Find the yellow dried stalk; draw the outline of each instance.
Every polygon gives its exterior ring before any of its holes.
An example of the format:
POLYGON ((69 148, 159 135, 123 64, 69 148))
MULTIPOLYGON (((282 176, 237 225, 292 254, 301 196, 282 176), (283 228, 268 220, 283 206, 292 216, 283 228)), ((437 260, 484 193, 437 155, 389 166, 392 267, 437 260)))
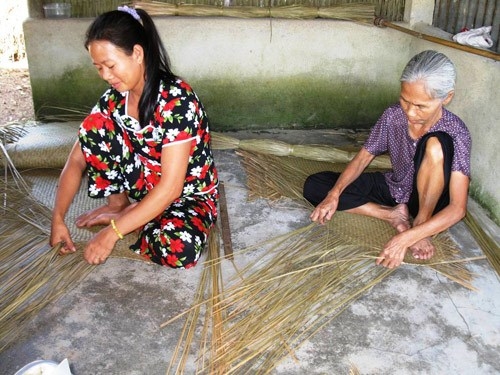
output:
MULTIPOLYGON (((330 146, 322 145, 293 145, 285 142, 267 139, 250 139, 240 140, 218 132, 212 134, 212 145, 214 149, 235 149, 239 151, 245 151, 262 155, 271 155, 284 157, 289 156, 299 157, 303 159, 333 163, 345 165, 355 156, 356 152, 330 146)), ((376 156, 370 165, 371 168, 384 169, 391 169, 391 164, 387 155, 376 156)))
MULTIPOLYGON (((343 312, 352 302, 394 271, 374 266, 374 260, 394 230, 387 224, 379 220, 339 212, 327 226, 312 224, 291 233, 235 253, 236 258, 244 252, 259 252, 258 261, 249 263, 237 272, 236 276, 226 282, 229 286, 217 296, 212 294, 213 302, 197 300, 195 308, 211 302, 213 315, 219 308, 226 318, 212 328, 218 330, 217 351, 199 344, 199 362, 208 363, 197 373, 214 373, 215 369, 224 369, 224 374, 249 374, 270 373, 285 356, 292 355, 301 344, 316 334, 326 324, 343 312), (359 223, 367 220, 371 221, 370 225, 377 236, 364 237, 359 223), (358 235, 353 237, 347 228, 358 227, 358 235)), ((446 264, 453 264, 453 260, 457 259, 452 246, 442 246, 439 239, 433 265, 439 270, 440 258, 446 264)), ((459 281, 470 281, 470 276, 459 258, 454 266, 464 274, 455 278, 459 281)), ((225 260, 220 258, 210 261, 217 264, 225 260)))
POLYGON ((208 17, 212 16, 219 17, 252 18, 274 18, 297 19, 312 19, 316 18, 346 20, 372 23, 375 13, 375 7, 371 4, 361 4, 355 3, 335 5, 328 7, 316 7, 297 5, 270 7, 238 6, 225 7, 210 5, 178 4, 172 4, 155 1, 136 1, 132 3, 135 8, 146 10, 151 16, 197 16, 208 17))
POLYGON ((11 163, 3 145, 0 143, 0 149, 6 162, 5 175, 0 181, 0 187, 2 194, 2 206, 0 210, 2 217, 0 227, 0 296, 0 352, 22 333, 25 325, 32 320, 41 309, 64 293, 69 286, 74 286, 76 282, 84 278, 93 267, 84 262, 79 251, 75 256, 62 257, 57 255, 58 247, 52 248, 48 244, 47 234, 50 230, 50 210, 35 200, 30 193, 29 187, 11 163))
MULTIPOLYGON (((216 353, 220 351, 223 345, 222 338, 222 323, 225 318, 225 313, 224 309, 220 308, 220 299, 223 294, 223 288, 222 275, 220 267, 220 261, 213 261, 219 258, 220 248, 220 239, 218 226, 211 230, 209 238, 208 253, 207 259, 203 265, 203 269, 198 287, 194 297, 193 306, 186 312, 173 319, 177 319, 181 316, 187 315, 182 331, 166 372, 168 374, 172 373, 179 374, 183 373, 185 367, 194 342, 195 333, 202 309, 204 307, 205 315, 201 333, 201 339, 199 339, 199 349, 194 349, 198 353, 216 353)), ((196 361, 197 373, 207 373, 217 375, 222 375, 226 373, 226 368, 222 366, 217 366, 207 361, 210 356, 200 355, 196 361)))
POLYGON ((500 248, 496 241, 487 234, 474 217, 474 216, 471 212, 467 212, 464 222, 466 223, 471 233, 474 238, 478 243, 485 254, 491 266, 494 268, 498 275, 500 275, 500 248))

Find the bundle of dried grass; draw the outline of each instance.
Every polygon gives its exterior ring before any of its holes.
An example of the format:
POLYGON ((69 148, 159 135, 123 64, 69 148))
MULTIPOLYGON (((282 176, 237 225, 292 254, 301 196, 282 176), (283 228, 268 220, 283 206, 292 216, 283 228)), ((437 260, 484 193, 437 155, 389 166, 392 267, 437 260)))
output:
POLYGON ((472 213, 468 211, 465 218, 463 220, 467 225, 471 233, 474 238, 478 243, 485 254, 490 264, 496 271, 499 276, 500 274, 500 248, 497 242, 490 236, 489 236, 478 222, 472 213))
MULTIPOLYGON (((374 266, 374 261, 390 237, 394 235, 394 229, 384 221, 339 211, 325 227, 312 224, 288 234, 234 253, 236 258, 245 253, 252 254, 256 261, 237 271, 237 275, 227 282, 223 291, 212 288, 209 293, 199 293, 193 308, 181 316, 189 314, 185 327, 189 327, 190 335, 184 335, 178 345, 192 348, 196 323, 193 319, 198 319, 201 305, 211 306, 207 313, 219 318, 210 320, 210 326, 217 338, 207 345, 209 338, 204 334, 195 350, 198 356, 198 374, 259 374, 269 373, 287 356, 293 356, 295 351, 326 324, 340 314, 355 300, 394 271, 374 266)), ((301 197, 302 183, 306 176, 314 171, 332 168, 328 163, 305 160, 293 157, 282 157, 240 151, 247 172, 249 189, 257 188, 255 194, 260 195, 261 187, 266 198, 292 197, 306 204, 301 197)), ((456 246, 447 234, 443 233, 433 239, 437 252, 431 261, 418 261, 408 254, 404 263, 429 267, 465 287, 473 290, 472 276, 466 267, 466 262, 484 258, 462 259, 456 246)), ((224 260, 220 258, 208 262, 207 267, 216 267, 224 260)), ((204 333, 209 331, 206 321, 203 329, 204 333)), ((182 366, 175 369, 182 372, 182 366)), ((167 325, 178 316, 163 325, 167 325)))
POLYGON ((179 316, 175 317, 161 326, 164 327, 181 316, 187 315, 182 331, 167 369, 167 374, 179 374, 183 372, 190 355, 190 351, 193 347, 194 339, 200 317, 204 312, 204 323, 202 324, 201 337, 198 341, 201 348, 194 351, 205 353, 196 361, 196 373, 225 374, 227 369, 210 362, 209 359, 223 348, 223 323, 226 318, 224 309, 219 308, 220 299, 223 294, 223 282, 219 256, 220 250, 220 238, 218 225, 211 230, 209 238, 207 259, 203 264, 203 271, 193 301, 193 307, 179 316))
MULTIPOLYGON (((264 155, 287 156, 291 156, 308 160, 321 161, 343 165, 347 164, 356 155, 356 151, 351 148, 340 148, 323 145, 293 145, 285 142, 268 139, 246 139, 242 140, 220 133, 212 132, 212 145, 214 149, 233 149, 251 152, 264 155)), ((391 168, 391 164, 387 155, 376 156, 370 165, 371 168, 382 169, 386 170, 391 168)))
POLYGON ((328 7, 316 7, 296 5, 272 7, 234 6, 226 7, 210 5, 178 4, 173 4, 157 1, 136 1, 132 3, 134 7, 146 10, 150 15, 157 16, 197 16, 206 17, 211 16, 245 18, 276 18, 299 19, 312 19, 316 18, 346 20, 361 22, 372 23, 375 15, 375 8, 373 4, 361 3, 352 3, 335 5, 328 7))
POLYGON ((0 149, 7 164, 4 175, 0 182, 2 197, 2 220, 0 226, 0 293, 2 297, 0 301, 0 351, 20 335, 24 328, 42 308, 62 295, 68 287, 83 279, 94 268, 81 260, 81 252, 75 256, 61 257, 57 255, 58 248, 51 248, 48 244, 47 234, 50 230, 50 210, 39 202, 31 195, 29 187, 12 165, 3 145, 0 143, 0 149))
MULTIPOLYGON (((394 229, 380 220, 339 212, 327 226, 320 226, 312 224, 288 234, 237 252, 237 258, 247 253, 257 260, 238 270, 236 275, 225 283, 225 289, 218 291, 215 286, 207 293, 199 293, 192 309, 181 316, 189 315, 184 326, 190 333, 183 336, 178 346, 192 347, 201 305, 211 306, 206 312, 216 318, 206 321, 202 330, 204 334, 197 344, 198 374, 260 374, 269 373, 287 356, 294 356, 294 352, 305 342, 346 309, 351 303, 394 271, 374 266, 374 259, 379 253, 383 245, 394 233, 394 229), (207 343, 209 327, 214 331, 211 343, 207 343)), ((470 274, 465 267, 464 260, 459 258, 455 248, 445 237, 436 238, 437 253, 429 266, 458 282, 468 288, 472 288, 470 274), (452 263, 452 268, 445 268, 452 263)), ((207 269, 218 267, 223 258, 213 259, 206 264, 207 269)), ((200 282, 200 287, 208 288, 206 278, 200 282)), ((182 372, 182 367, 176 367, 175 372, 182 372)), ((411 255, 404 262, 412 262, 411 255)), ((169 324, 180 315, 163 325, 169 324)))

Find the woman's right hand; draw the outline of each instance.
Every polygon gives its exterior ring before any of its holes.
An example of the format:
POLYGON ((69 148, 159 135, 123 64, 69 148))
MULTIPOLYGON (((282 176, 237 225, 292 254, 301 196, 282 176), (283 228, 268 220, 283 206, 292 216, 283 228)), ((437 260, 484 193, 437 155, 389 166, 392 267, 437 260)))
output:
POLYGON ((323 201, 318 205, 315 208, 310 216, 311 220, 315 222, 319 222, 321 224, 325 224, 325 222, 330 220, 333 216, 337 209, 338 203, 338 197, 330 193, 329 193, 323 201))
POLYGON ((59 255, 65 255, 76 252, 76 248, 71 238, 68 227, 63 223, 59 224, 52 224, 51 231, 50 241, 50 245, 54 247, 60 243, 62 244, 59 250, 59 255))

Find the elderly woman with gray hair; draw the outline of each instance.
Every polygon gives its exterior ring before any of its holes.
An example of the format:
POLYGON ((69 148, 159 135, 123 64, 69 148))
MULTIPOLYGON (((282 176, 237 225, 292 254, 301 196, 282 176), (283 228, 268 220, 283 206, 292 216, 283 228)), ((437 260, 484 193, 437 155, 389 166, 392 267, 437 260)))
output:
POLYGON ((459 117, 444 108, 453 99, 456 74, 454 64, 444 55, 434 51, 424 51, 413 57, 406 66, 401 76, 400 102, 387 108, 372 129, 364 146, 341 173, 322 172, 309 176, 304 185, 304 197, 315 206, 311 219, 322 224, 331 219, 337 210, 370 216, 385 220, 395 228, 397 233, 386 244, 376 261, 377 265, 393 268, 401 264, 408 249, 415 258, 427 260, 434 255, 435 250, 430 237, 447 229, 462 219, 466 213, 470 173, 471 136, 466 126, 459 117), (392 170, 388 172, 364 172, 375 156, 388 152, 392 165, 392 170))

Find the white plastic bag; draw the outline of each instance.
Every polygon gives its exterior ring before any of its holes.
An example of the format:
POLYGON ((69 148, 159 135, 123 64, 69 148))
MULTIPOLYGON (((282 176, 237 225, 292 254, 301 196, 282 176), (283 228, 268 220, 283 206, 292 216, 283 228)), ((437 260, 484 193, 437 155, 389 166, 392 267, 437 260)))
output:
POLYGON ((493 41, 490 35, 491 30, 491 26, 486 26, 480 28, 468 30, 457 34, 453 36, 453 40, 459 44, 468 45, 473 47, 484 48, 489 48, 493 46, 493 41))

